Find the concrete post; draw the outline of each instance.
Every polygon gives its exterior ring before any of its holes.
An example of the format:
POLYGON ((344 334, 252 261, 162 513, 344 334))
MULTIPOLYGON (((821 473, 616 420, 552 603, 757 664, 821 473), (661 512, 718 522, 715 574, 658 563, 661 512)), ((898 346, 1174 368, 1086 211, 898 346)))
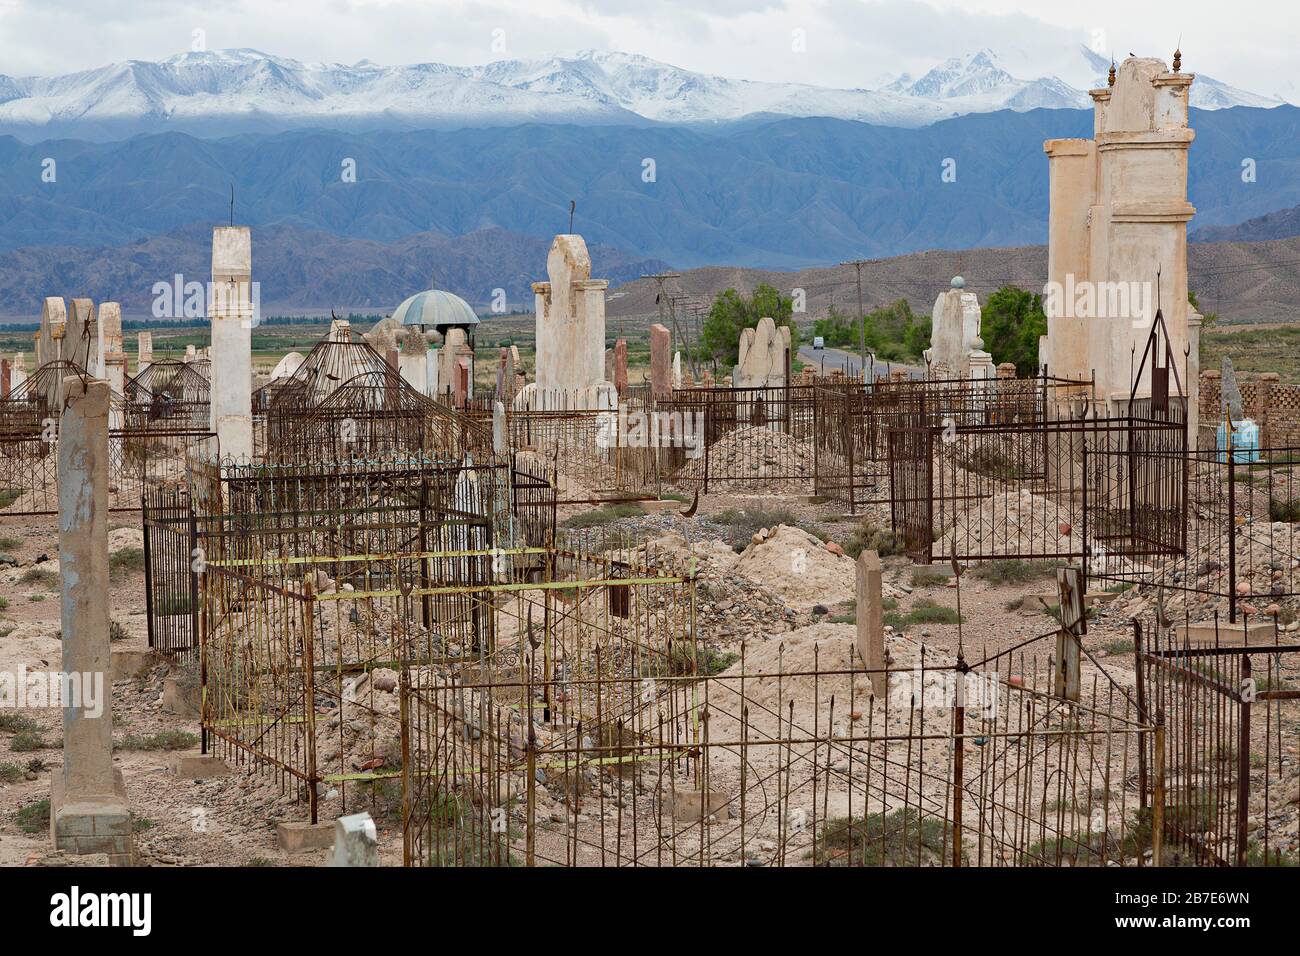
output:
POLYGON ((10 373, 10 392, 11 394, 24 384, 27 379, 27 372, 24 353, 19 352, 15 357, 11 366, 10 373))
POLYGON ((400 341, 397 368, 403 380, 421 394, 426 394, 427 346, 422 333, 417 328, 410 328, 400 341))
POLYGON ((368 812, 341 817, 335 821, 334 854, 331 865, 335 867, 379 867, 379 858, 376 826, 368 812))
POLYGON ((470 368, 468 360, 464 358, 457 358, 453 370, 454 380, 453 401, 456 408, 463 408, 470 396, 470 368))
MULTIPOLYGON (((103 360, 106 370, 106 377, 110 387, 111 393, 124 398, 127 375, 127 357, 125 353, 120 351, 106 353, 103 360)), ((113 404, 110 396, 109 426, 111 430, 117 430, 122 428, 124 424, 122 408, 113 404)))
POLYGON ((622 396, 628 387, 628 351, 626 339, 621 338, 616 341, 613 353, 614 363, 612 380, 619 395, 622 396))
POLYGON ((136 374, 137 376, 144 372, 153 362, 152 351, 152 333, 148 331, 140 331, 138 335, 137 369, 136 374))
POLYGON ((888 676, 883 670, 886 665, 884 645, 883 616, 882 567, 877 551, 868 550, 861 552, 856 565, 856 617, 857 631, 856 644, 858 653, 867 669, 880 672, 870 674, 873 695, 882 699, 888 690, 888 676))
MULTIPOLYGON (((214 227, 212 246, 212 281, 209 296, 209 316, 211 323, 211 424, 218 437, 217 445, 220 455, 249 460, 253 457, 251 331, 255 320, 254 293, 251 277, 251 237, 249 227, 214 227)), ((192 360, 187 347, 187 362, 192 360)))
POLYGON ((665 399, 671 396, 670 362, 671 335, 667 327, 659 323, 650 325, 651 371, 652 395, 657 399, 665 399))
POLYGON ((57 848, 74 853, 107 853, 114 864, 130 864, 133 850, 131 819, 122 784, 112 765, 111 670, 107 528, 109 471, 108 422, 110 399, 108 382, 69 376, 62 383, 65 402, 61 417, 58 447, 59 487, 59 553, 62 588, 61 611, 64 766, 53 778, 51 800, 51 837, 57 848))

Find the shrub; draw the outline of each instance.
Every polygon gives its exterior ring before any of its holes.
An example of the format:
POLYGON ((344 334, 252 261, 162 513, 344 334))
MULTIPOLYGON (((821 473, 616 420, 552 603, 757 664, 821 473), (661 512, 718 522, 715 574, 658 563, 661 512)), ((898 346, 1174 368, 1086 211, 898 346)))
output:
POLYGON ((143 549, 138 547, 127 547, 118 550, 110 555, 109 563, 110 577, 114 579, 119 579, 133 573, 144 571, 145 559, 143 549))
POLYGON ((911 580, 912 586, 921 588, 935 586, 948 583, 949 577, 942 569, 926 566, 917 566, 912 569, 911 580))
POLYGON ((1271 498, 1269 508, 1270 520, 1274 522, 1300 523, 1300 498, 1292 498, 1288 500, 1277 498, 1271 498))
POLYGON ((928 598, 919 598, 908 611, 887 613, 884 617, 884 622, 899 630, 911 625, 928 624, 954 624, 959 623, 957 612, 950 608, 940 605, 928 598))
POLYGON ((115 749, 138 751, 166 751, 191 749, 198 744, 198 737, 191 733, 178 730, 168 730, 147 736, 129 734, 115 743, 115 749))
POLYGON ((51 590, 59 586, 59 577, 57 573, 40 565, 36 565, 27 569, 20 578, 22 582, 51 590))
POLYGON ((723 672, 738 660, 740 656, 738 652, 723 652, 707 644, 700 642, 693 646, 689 641, 678 641, 673 643, 668 660, 668 676, 709 676, 723 672))
POLYGON ((578 529, 595 527, 610 523, 615 520, 643 515, 644 511, 639 504, 631 503, 616 503, 577 514, 565 519, 562 523, 564 527, 578 529))
POLYGON ((819 862, 827 865, 908 866, 941 864, 945 862, 944 856, 951 853, 946 821, 940 817, 929 815, 923 817, 913 808, 903 808, 887 813, 871 813, 865 817, 832 819, 825 824, 819 837, 816 854, 819 862))
POLYGON ((729 508, 710 516, 714 522, 731 528, 726 540, 736 552, 742 552, 752 541, 753 535, 762 529, 770 529, 782 525, 799 528, 822 541, 829 540, 829 534, 815 525, 803 523, 793 511, 785 508, 729 508))
POLYGON ((1061 561, 1028 561, 1020 559, 998 559, 977 564, 970 572, 973 576, 996 584, 1025 583, 1044 578, 1053 578, 1057 568, 1065 565, 1061 561))
POLYGON ((855 559, 865 550, 874 550, 882 557, 903 553, 905 549, 902 538, 889 529, 879 525, 867 518, 853 532, 848 540, 843 546, 846 554, 855 559))
POLYGON ((39 731, 40 727, 36 722, 26 715, 10 712, 0 712, 0 732, 14 733, 39 731))
POLYGON ((50 802, 47 798, 24 806, 18 810, 15 816, 18 827, 25 833, 32 834, 48 830, 50 823, 50 802))
POLYGON ((21 732, 13 737, 10 744, 11 752, 30 752, 45 749, 49 746, 40 734, 33 732, 21 732))

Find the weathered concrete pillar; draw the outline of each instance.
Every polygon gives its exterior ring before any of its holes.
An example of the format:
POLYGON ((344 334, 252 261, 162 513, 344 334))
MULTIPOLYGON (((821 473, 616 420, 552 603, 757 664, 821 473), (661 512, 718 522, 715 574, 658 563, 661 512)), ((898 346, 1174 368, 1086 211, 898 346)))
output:
MULTIPOLYGON (((112 393, 120 397, 125 397, 127 374, 127 357, 125 353, 120 351, 111 351, 105 354, 103 362, 106 370, 106 377, 112 393)), ((111 430, 121 429, 124 424, 122 407, 116 405, 110 401, 109 426, 111 430)))
POLYGON ((397 359, 397 368, 404 381, 422 394, 426 394, 427 343, 419 329, 411 327, 401 339, 397 359))
POLYGON ((73 298, 71 304, 66 325, 61 331, 64 338, 59 357, 72 360, 83 366, 92 377, 103 377, 100 372, 101 338, 97 323, 94 302, 88 298, 73 298))
POLYGON ((431 397, 436 397, 439 393, 439 357, 437 348, 429 348, 426 354, 426 382, 427 394, 431 397))
MULTIPOLYGON (((251 236, 248 226, 214 227, 212 245, 212 280, 209 295, 209 316, 211 323, 211 420, 221 455, 249 460, 253 457, 251 331, 256 318, 255 293, 251 278, 251 236)), ((188 347, 186 361, 192 361, 188 347)))
POLYGON ((548 281, 533 284, 536 314, 535 388, 547 401, 549 396, 567 396, 560 401, 578 401, 579 407, 596 408, 605 404, 600 393, 612 387, 605 374, 605 293, 609 282, 591 278, 591 260, 583 237, 575 234, 556 235, 548 254, 547 265, 548 281))
POLYGON ((616 341, 613 353, 613 381, 617 392, 621 397, 628 387, 628 349, 626 340, 621 338, 616 341))
POLYGON ((368 812, 341 817, 335 821, 334 852, 331 867, 379 867, 379 856, 376 825, 368 812))
POLYGON ((148 331, 140 331, 138 335, 137 368, 136 375, 143 373, 153 362, 152 333, 148 331))
POLYGON ((453 370, 454 376, 453 400, 456 407, 464 407, 470 395, 470 362, 465 358, 457 358, 453 370))
POLYGON ((11 393, 15 391, 24 384, 28 377, 24 353, 19 352, 15 357, 12 363, 10 371, 10 389, 11 393))
POLYGON ((872 549, 861 552, 856 565, 856 624, 857 628, 856 645, 858 653, 867 669, 873 671, 870 676, 874 697, 883 698, 888 688, 888 675, 882 670, 886 667, 883 624, 882 568, 878 553, 872 549))
POLYGON ((680 351, 676 351, 673 356, 671 375, 671 380, 672 388, 676 389, 680 389, 683 383, 683 379, 681 357, 680 351))
POLYGON ((133 846, 130 813, 120 778, 112 766, 111 669, 107 527, 110 458, 108 441, 109 387, 106 381, 69 376, 61 383, 65 401, 61 417, 58 447, 59 487, 59 555, 62 584, 61 615, 64 764, 51 783, 51 837, 57 848, 74 853, 108 853, 113 864, 130 864, 133 846))
POLYGON ((668 328, 658 322, 650 326, 651 372, 651 386, 653 395, 657 400, 671 397, 671 336, 668 328))

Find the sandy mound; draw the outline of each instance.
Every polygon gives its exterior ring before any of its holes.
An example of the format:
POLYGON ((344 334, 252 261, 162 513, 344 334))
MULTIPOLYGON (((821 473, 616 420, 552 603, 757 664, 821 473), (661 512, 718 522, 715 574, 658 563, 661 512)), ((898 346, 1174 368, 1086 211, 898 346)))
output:
POLYGON ((798 528, 780 524, 764 541, 750 544, 736 563, 735 572, 769 588, 796 608, 807 608, 817 604, 829 606, 853 598, 855 594, 855 561, 844 555, 831 553, 818 538, 798 528))
POLYGON ((1072 527, 1068 506, 1032 493, 1027 490, 999 492, 980 501, 978 505, 958 514, 955 523, 943 529, 942 538, 950 543, 956 535, 956 547, 960 553, 987 555, 1054 555, 1060 553, 1081 553, 1081 544, 1078 531, 1072 527))
MULTIPOLYGON (((737 428, 709 447, 707 454, 707 468, 710 481, 726 481, 730 489, 762 490, 770 493, 784 491, 807 494, 811 492, 815 453, 807 443, 777 430, 773 426, 751 425, 737 428)), ((702 480, 705 475, 705 456, 688 460, 679 473, 677 479, 702 480)))

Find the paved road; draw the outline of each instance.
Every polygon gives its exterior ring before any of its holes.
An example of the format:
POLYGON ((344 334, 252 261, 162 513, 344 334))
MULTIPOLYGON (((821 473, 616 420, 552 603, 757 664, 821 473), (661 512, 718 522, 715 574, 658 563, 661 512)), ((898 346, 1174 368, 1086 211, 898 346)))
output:
MULTIPOLYGON (((857 375, 861 370, 862 362, 859 354, 836 348, 825 348, 817 351, 810 345, 802 345, 798 351, 799 358, 806 364, 820 368, 825 372, 840 369, 849 375, 857 375)), ((910 378, 920 379, 925 377, 924 366, 906 365, 876 361, 874 371, 877 376, 886 374, 887 369, 891 370, 902 369, 907 371, 910 378)), ((868 372, 872 371, 873 356, 868 352, 867 359, 868 372)))

